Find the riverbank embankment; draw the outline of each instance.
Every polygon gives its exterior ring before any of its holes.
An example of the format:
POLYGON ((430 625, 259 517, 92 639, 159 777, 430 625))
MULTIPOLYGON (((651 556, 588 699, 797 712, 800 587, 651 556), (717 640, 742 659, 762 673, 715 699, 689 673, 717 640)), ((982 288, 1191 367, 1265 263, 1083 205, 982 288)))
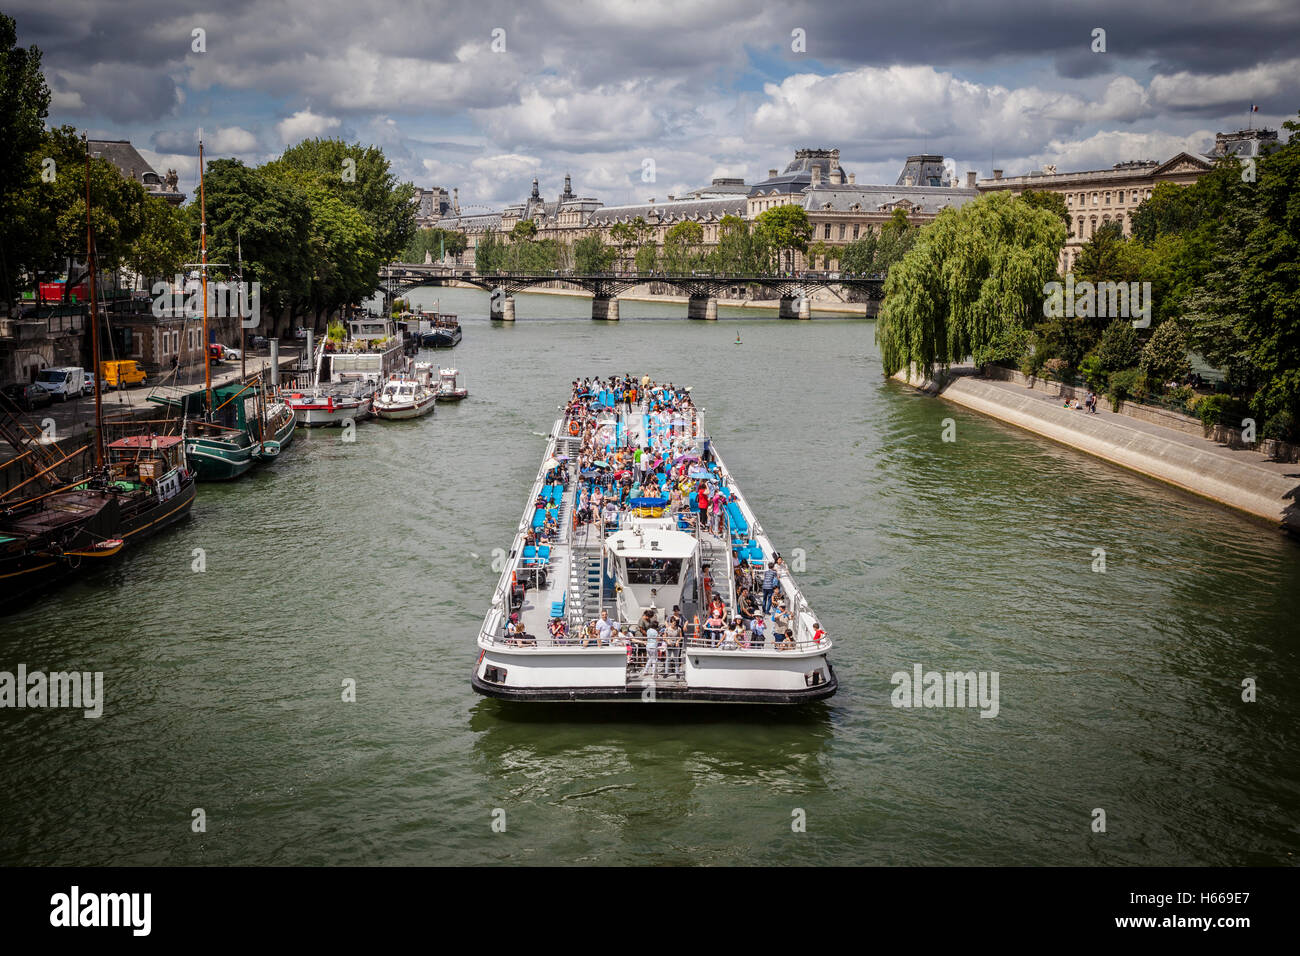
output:
POLYGON ((969 368, 960 368, 935 381, 901 371, 893 378, 952 402, 1251 515, 1300 535, 1300 506, 1296 505, 1300 482, 1300 464, 1273 460, 1257 451, 1235 447, 1105 409, 1094 414, 1065 406, 1062 400, 1016 383, 979 377, 969 368))

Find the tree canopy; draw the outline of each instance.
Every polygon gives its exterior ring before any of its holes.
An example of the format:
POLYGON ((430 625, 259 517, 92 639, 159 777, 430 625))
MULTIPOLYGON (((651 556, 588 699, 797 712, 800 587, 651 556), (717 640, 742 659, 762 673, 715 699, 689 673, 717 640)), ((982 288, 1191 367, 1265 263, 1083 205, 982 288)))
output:
POLYGON ((927 374, 961 360, 1008 333, 1026 328, 1042 304, 1044 285, 1055 276, 1058 256, 1066 237, 1066 226, 1054 213, 1005 193, 994 193, 975 200, 958 209, 945 209, 920 233, 914 246, 889 273, 876 332, 886 375, 914 364, 927 374))

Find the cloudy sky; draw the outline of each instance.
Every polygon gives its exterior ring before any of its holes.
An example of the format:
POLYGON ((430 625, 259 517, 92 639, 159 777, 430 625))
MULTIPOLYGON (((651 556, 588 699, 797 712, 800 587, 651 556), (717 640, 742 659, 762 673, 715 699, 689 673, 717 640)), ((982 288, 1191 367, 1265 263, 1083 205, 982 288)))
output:
POLYGON ((908 153, 943 153, 960 171, 1002 168, 1010 176, 1054 162, 1062 171, 1210 149, 1215 132, 1246 126, 1251 103, 1260 106, 1251 122, 1276 128, 1300 108, 1300 5, 1293 0, 1069 0, 746 2, 739 0, 399 0, 231 0, 202 4, 148 0, 9 0, 3 10, 16 18, 20 44, 40 47, 52 96, 50 122, 89 130, 94 138, 131 139, 159 171, 176 167, 186 192, 194 188, 199 130, 209 156, 232 155, 257 164, 306 136, 330 135, 382 146, 400 176, 423 186, 459 187, 462 208, 496 208, 527 196, 533 176, 552 199, 569 171, 576 192, 613 204, 681 193, 723 175, 761 179, 771 167, 783 168, 798 146, 840 147, 842 164, 862 182, 894 182, 908 153), (1104 30, 1105 52, 1094 52, 1097 29, 1104 30))

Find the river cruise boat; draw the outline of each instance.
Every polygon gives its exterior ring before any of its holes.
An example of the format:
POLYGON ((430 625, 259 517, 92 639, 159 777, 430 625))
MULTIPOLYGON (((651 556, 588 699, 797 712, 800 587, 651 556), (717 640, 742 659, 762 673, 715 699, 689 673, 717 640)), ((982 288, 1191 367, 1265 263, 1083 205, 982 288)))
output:
POLYGON ((578 389, 555 424, 477 640, 479 652, 471 677, 472 688, 485 696, 518 701, 616 701, 793 704, 822 700, 836 693, 837 681, 829 656, 832 644, 710 439, 688 389, 641 385, 630 405, 617 400, 613 391, 578 389), (700 485, 727 499, 716 519, 700 520, 693 504, 700 485), (639 479, 630 459, 634 449, 652 448, 650 469, 639 479), (761 630, 737 624, 723 629, 709 608, 720 603, 727 621, 762 620, 761 630), (775 580, 771 615, 757 605, 765 577, 775 580))

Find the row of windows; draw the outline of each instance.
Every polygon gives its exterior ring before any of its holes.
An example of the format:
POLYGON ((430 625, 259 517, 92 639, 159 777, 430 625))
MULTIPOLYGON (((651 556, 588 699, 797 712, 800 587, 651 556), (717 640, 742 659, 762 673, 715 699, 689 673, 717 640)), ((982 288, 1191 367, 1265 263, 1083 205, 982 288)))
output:
MULTIPOLYGON (((1126 195, 1130 194, 1129 201, 1136 204, 1152 195, 1152 190, 1148 188, 1144 190, 1138 189, 1115 191, 1115 201, 1120 204, 1125 201, 1126 195)), ((1112 205, 1112 191, 1092 191, 1091 196, 1091 205, 1112 205)), ((1080 207, 1088 204, 1088 194, 1080 191, 1077 195, 1077 202, 1080 207)), ((1068 206, 1076 205, 1076 193, 1066 193, 1066 201, 1068 206)))

